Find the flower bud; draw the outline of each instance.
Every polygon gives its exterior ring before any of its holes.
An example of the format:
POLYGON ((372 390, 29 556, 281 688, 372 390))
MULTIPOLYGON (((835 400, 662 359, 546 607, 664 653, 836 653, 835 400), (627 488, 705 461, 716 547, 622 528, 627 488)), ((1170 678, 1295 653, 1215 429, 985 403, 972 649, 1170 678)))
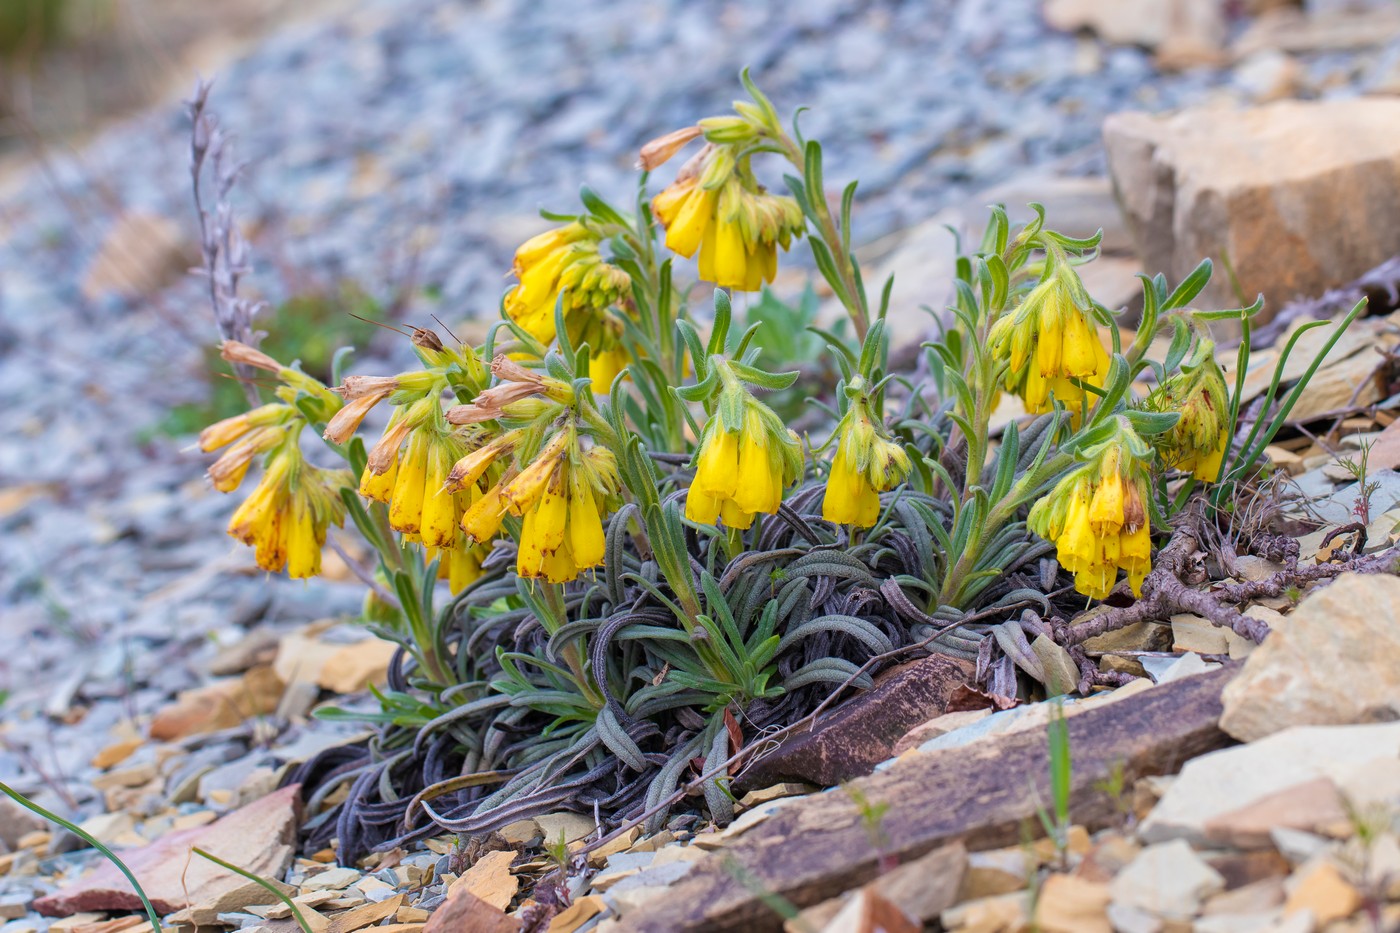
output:
POLYGON ((636 166, 640 170, 651 171, 668 161, 682 148, 703 133, 701 126, 689 126, 669 133, 651 140, 642 147, 636 166))

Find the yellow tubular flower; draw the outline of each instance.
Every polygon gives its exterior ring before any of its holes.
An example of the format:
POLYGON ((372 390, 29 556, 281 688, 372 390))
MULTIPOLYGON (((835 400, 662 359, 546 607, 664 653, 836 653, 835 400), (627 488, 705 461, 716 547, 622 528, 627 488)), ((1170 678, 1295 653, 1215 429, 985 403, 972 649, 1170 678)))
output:
POLYGON ((429 462, 432 452, 427 433, 421 430, 412 432, 407 446, 401 457, 389 505, 389 523, 394 530, 408 534, 419 534, 429 462))
POLYGON ((851 406, 838 424, 834 436, 837 442, 823 500, 823 518, 828 521, 870 528, 878 520, 880 509, 879 494, 893 488, 907 476, 912 465, 905 450, 888 436, 872 416, 868 395, 852 399, 851 406))
POLYGON ((506 513, 522 518, 517 550, 516 573, 523 578, 542 578, 553 583, 569 582, 584 570, 602 564, 605 549, 603 521, 610 500, 615 499, 620 483, 612 453, 599 447, 583 450, 576 425, 569 423, 558 429, 539 451, 527 460, 523 469, 512 468, 463 514, 462 527, 468 540, 483 542, 497 534, 506 513))
POLYGON ((797 437, 783 425, 777 415, 745 392, 742 421, 731 428, 718 412, 707 422, 694 460, 696 472, 687 495, 685 514, 692 521, 703 524, 714 524, 718 518, 729 527, 743 529, 750 527, 756 514, 775 514, 781 504, 784 489, 793 482, 801 468, 801 449, 797 437))
POLYGON ((490 489, 468 509, 464 513, 461 522, 461 528, 469 540, 479 543, 487 542, 498 533, 506 511, 506 504, 501 493, 502 485, 498 484, 490 489))
POLYGON ((505 311, 514 322, 542 343, 548 344, 555 339, 555 309, 562 293, 564 317, 567 323, 630 300, 631 280, 621 268, 603 261, 599 253, 600 235, 581 223, 574 222, 538 235, 517 249, 513 270, 519 282, 505 297, 505 311))
POLYGON ((306 497, 298 497, 291 503, 290 518, 287 528, 287 541, 288 575, 292 578, 307 578, 318 575, 321 570, 322 547, 324 543, 324 533, 318 536, 311 505, 306 497))
POLYGON ((988 341, 994 356, 1008 363, 1003 386, 1023 398, 1027 411, 1035 415, 1053 410, 1052 397, 1064 404, 1077 419, 1086 393, 1073 379, 1101 388, 1107 376, 1110 360, 1089 311, 1075 302, 1076 290, 1070 284, 1074 271, 1063 265, 1028 293, 1019 306, 993 324, 988 341))
POLYGON ((601 511, 594 493, 581 476, 576 473, 570 476, 568 512, 568 542, 572 557, 577 566, 586 568, 599 565, 604 561, 605 535, 601 511))
POLYGON ((1075 575, 1075 590, 1097 600, 1106 598, 1113 587, 1120 569, 1125 571, 1134 594, 1140 596, 1142 583, 1151 568, 1151 539, 1145 499, 1148 493, 1146 466, 1133 448, 1147 449, 1140 439, 1125 426, 1119 437, 1109 440, 1093 454, 1091 460, 1064 477, 1031 511, 1027 522, 1032 531, 1057 544, 1057 558, 1064 569, 1075 575))
POLYGON ((237 441, 249 433, 260 428, 285 424, 300 416, 293 406, 279 402, 262 405, 242 414, 219 421, 203 429, 198 436, 198 445, 201 451, 210 452, 237 441))
POLYGON ((255 558, 259 567, 275 573, 285 567, 292 578, 306 578, 320 573, 322 553, 329 525, 343 523, 344 507, 337 491, 352 482, 348 471, 319 469, 304 462, 293 437, 273 452, 258 486, 235 511, 228 525, 229 535, 255 548, 255 558))
POLYGON ((457 525, 460 514, 458 500, 453 491, 446 488, 446 480, 454 459, 445 445, 440 444, 431 449, 423 494, 424 498, 419 533, 425 546, 432 548, 449 548, 454 546, 457 533, 457 525))
POLYGON ((253 430, 231 445, 206 471, 215 489, 224 493, 232 492, 240 486, 252 462, 257 456, 270 450, 283 440, 288 433, 282 427, 262 427, 253 430))
POLYGON ((735 159, 741 145, 711 144, 679 174, 675 182, 652 199, 652 213, 666 229, 665 245, 672 251, 689 259, 698 252, 699 277, 716 285, 743 291, 756 291, 777 275, 777 247, 787 248, 794 237, 801 235, 806 224, 794 199, 767 194, 750 176, 745 159, 735 159))

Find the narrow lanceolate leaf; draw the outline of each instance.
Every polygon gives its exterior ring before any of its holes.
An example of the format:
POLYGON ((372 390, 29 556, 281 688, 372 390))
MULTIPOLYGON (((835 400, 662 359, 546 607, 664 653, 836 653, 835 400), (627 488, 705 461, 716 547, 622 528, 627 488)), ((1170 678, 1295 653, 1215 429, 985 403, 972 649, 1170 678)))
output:
POLYGON ((779 373, 768 373, 756 368, 737 362, 730 362, 729 365, 734 374, 747 383, 769 390, 780 390, 791 387, 800 375, 798 371, 779 373))

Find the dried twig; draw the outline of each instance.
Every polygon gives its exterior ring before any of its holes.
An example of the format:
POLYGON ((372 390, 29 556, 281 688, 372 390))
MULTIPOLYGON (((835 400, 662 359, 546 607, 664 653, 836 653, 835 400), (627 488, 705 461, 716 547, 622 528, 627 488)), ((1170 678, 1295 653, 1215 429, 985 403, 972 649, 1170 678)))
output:
POLYGON ((1265 622, 1242 614, 1234 605, 1253 599, 1277 597, 1294 588, 1349 572, 1371 573, 1393 571, 1400 560, 1400 547, 1365 557, 1354 555, 1339 563, 1302 567, 1297 564, 1296 550, 1289 556, 1284 569, 1264 580, 1224 584, 1209 590, 1194 588, 1187 579, 1191 558, 1203 541, 1203 500, 1196 499, 1182 512, 1172 538, 1159 553, 1156 565, 1143 584, 1143 597, 1128 607, 1114 608, 1086 622, 1065 628, 1061 637, 1066 645, 1075 646, 1090 638, 1143 621, 1161 620, 1179 612, 1191 612, 1258 643, 1270 633, 1265 622))
MULTIPOLYGON (((228 197, 244 165, 230 160, 227 137, 208 108, 208 98, 212 85, 200 79, 186 108, 191 120, 190 165, 193 198, 200 227, 200 242, 203 265, 197 272, 208 279, 211 303, 222 340, 232 340, 256 347, 264 334, 253 330, 253 319, 266 304, 238 297, 239 278, 248 270, 249 247, 236 223, 228 197), (213 210, 206 208, 203 193, 203 177, 206 164, 211 167, 214 196, 213 210)), ((251 406, 260 403, 252 369, 240 364, 233 364, 251 406)))

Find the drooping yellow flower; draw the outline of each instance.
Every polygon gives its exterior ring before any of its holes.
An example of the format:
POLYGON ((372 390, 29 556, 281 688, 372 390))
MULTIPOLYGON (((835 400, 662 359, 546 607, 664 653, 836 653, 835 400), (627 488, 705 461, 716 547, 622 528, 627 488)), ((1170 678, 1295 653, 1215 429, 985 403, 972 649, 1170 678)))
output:
POLYGON ((368 376, 347 376, 336 391, 347 403, 329 420, 323 436, 334 443, 343 444, 354 434, 370 410, 381 401, 388 399, 394 404, 401 405, 432 395, 439 395, 446 387, 446 381, 440 374, 427 370, 419 370, 386 377, 368 376))
POLYGON ((736 160, 735 146, 711 144, 680 172, 675 182, 652 200, 653 214, 666 229, 665 245, 672 251, 689 258, 699 252, 699 276, 717 285, 744 291, 756 291, 776 277, 778 248, 788 249, 793 237, 800 236, 806 226, 801 211, 794 198, 767 194, 753 179, 747 168, 747 156, 736 160))
MULTIPOLYGON (((567 423, 521 468, 510 470, 463 515, 462 528, 469 539, 482 542, 494 537, 507 513, 523 518, 518 543, 516 573, 523 578, 542 578, 552 583, 564 583, 577 577, 580 572, 602 563, 604 554, 603 519, 620 484, 612 452, 597 446, 583 450, 576 427, 567 423)), ((504 453, 493 451, 495 458, 504 453)))
POLYGON ((446 423, 440 401, 435 397, 429 396, 397 409, 381 439, 370 452, 367 465, 361 476, 359 490, 361 495, 389 506, 389 525, 401 534, 417 536, 428 548, 451 548, 455 546, 458 522, 470 499, 460 488, 447 488, 449 475, 454 466, 466 453, 466 442, 461 434, 446 423))
MULTIPOLYGON (((259 369, 275 374, 283 384, 275 389, 274 393, 281 402, 291 405, 299 400, 314 412, 314 421, 328 420, 338 412, 342 405, 340 397, 317 379, 292 366, 285 366, 262 351, 238 341, 226 340, 219 346, 222 359, 235 365, 259 369)), ((259 408, 248 414, 253 415, 259 408)))
POLYGON ((878 521, 880 509, 879 494, 894 487, 907 475, 911 465, 906 451, 885 433, 872 417, 868 397, 853 399, 850 407, 837 426, 834 435, 837 442, 823 500, 823 518, 834 523, 871 527, 878 521))
POLYGON ((534 338, 547 346, 556 336, 556 306, 562 295, 564 320, 569 324, 626 302, 631 296, 631 280, 621 268, 603 260, 599 252, 600 235, 582 223, 573 222, 532 237, 516 251, 513 270, 520 283, 506 294, 505 309, 511 319, 534 338))
POLYGON ((1159 439, 1159 446, 1168 465, 1191 474, 1200 481, 1213 482, 1219 478, 1222 463, 1230 445, 1229 393, 1224 373, 1216 359, 1214 342, 1203 338, 1178 372, 1172 376, 1150 396, 1148 406, 1155 411, 1180 413, 1177 423, 1159 439))
POLYGON ((240 486, 253 460, 283 442, 288 430, 280 425, 255 428, 233 443, 206 471, 216 491, 226 493, 232 492, 240 486))
POLYGON ((1059 400, 1078 419, 1086 393, 1074 380, 1101 388, 1107 376, 1110 360, 1088 308, 1075 299, 1083 291, 1069 266, 1062 264, 1026 295, 1019 307, 996 321, 988 338, 994 356, 1009 363, 1003 380, 1006 389, 1021 396, 1029 413, 1038 414, 1053 410, 1052 397, 1059 400))
POLYGON ((294 438, 290 438, 269 456, 262 478, 251 494, 235 511, 228 525, 228 534, 254 548, 258 567, 273 572, 286 568, 291 578, 306 578, 320 574, 322 554, 329 524, 341 525, 345 509, 337 490, 352 483, 348 471, 320 469, 304 462, 294 438))
POLYGON ((706 424, 694 460, 696 471, 686 498, 685 514, 688 519, 703 524, 714 524, 721 519, 728 528, 749 529, 756 514, 775 514, 781 504, 784 490, 793 482, 801 469, 802 458, 799 440, 768 407, 745 392, 742 404, 742 421, 732 426, 726 423, 722 411, 728 406, 722 405, 706 424))
POLYGON ((1141 584, 1151 568, 1151 544, 1147 504, 1147 470, 1141 456, 1146 450, 1140 439, 1125 426, 1124 433, 1100 446, 1089 461, 1067 475, 1031 509, 1027 525, 1039 535, 1056 543, 1058 560, 1064 568, 1074 574, 1076 591, 1096 599, 1106 598, 1113 587, 1120 569, 1126 572, 1133 594, 1141 596, 1141 584))
POLYGON ((284 403, 271 403, 260 406, 242 414, 224 419, 203 429, 197 439, 201 451, 209 452, 224 447, 229 447, 208 469, 207 474, 217 491, 228 493, 238 488, 255 458, 276 446, 285 438, 289 427, 300 422, 302 416, 294 406, 284 403))

